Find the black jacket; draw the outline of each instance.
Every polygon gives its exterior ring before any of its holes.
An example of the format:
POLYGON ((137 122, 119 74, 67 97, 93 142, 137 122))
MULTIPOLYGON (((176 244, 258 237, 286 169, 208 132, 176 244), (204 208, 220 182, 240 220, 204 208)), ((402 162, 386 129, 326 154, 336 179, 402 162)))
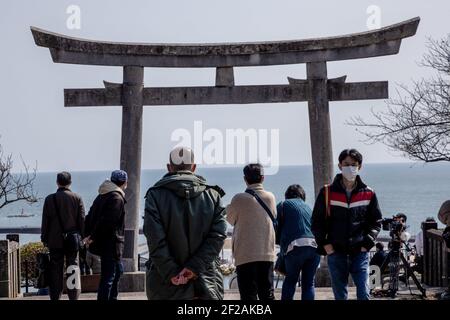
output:
POLYGON ((85 211, 82 199, 78 194, 74 193, 68 188, 59 188, 57 192, 46 197, 43 208, 41 231, 41 241, 51 249, 59 249, 63 248, 63 232, 78 231, 83 236, 84 226, 85 211), (58 218, 53 198, 55 198, 63 226, 61 227, 60 221, 58 218))
POLYGON ((381 267, 387 256, 387 252, 383 251, 377 251, 373 256, 371 259, 369 264, 372 265, 376 265, 379 267, 381 267))
POLYGON ((87 236, 90 236, 93 241, 89 248, 92 253, 113 258, 117 260, 122 257, 124 245, 125 213, 125 205, 126 201, 124 197, 124 192, 113 183, 109 181, 105 181, 99 188, 99 194, 94 201, 89 211, 87 218, 86 228, 85 232, 87 236))
POLYGON ((351 199, 347 199, 346 191, 342 185, 342 175, 338 174, 330 186, 329 193, 330 216, 326 217, 325 191, 325 187, 321 189, 314 206, 312 220, 312 230, 319 248, 319 253, 325 254, 324 245, 328 244, 332 244, 335 251, 349 254, 359 252, 363 247, 369 250, 374 246, 376 238, 381 229, 381 222, 382 216, 375 192, 364 183, 358 175, 357 180, 357 184, 351 195, 351 199))

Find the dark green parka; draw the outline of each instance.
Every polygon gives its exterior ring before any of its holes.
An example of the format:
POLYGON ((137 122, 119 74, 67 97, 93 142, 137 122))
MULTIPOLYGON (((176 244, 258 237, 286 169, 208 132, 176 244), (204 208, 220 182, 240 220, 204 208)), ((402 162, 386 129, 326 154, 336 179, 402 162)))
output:
POLYGON ((225 210, 221 202, 221 198, 224 194, 223 190, 216 186, 208 186, 203 178, 188 171, 180 171, 176 173, 169 173, 148 190, 146 195, 144 225, 144 231, 149 247, 149 259, 146 278, 148 299, 165 299, 186 300, 195 298, 206 299, 223 299, 223 279, 219 269, 219 255, 225 240, 227 227, 225 217, 225 210), (197 279, 189 281, 186 285, 175 286, 171 282, 171 278, 177 275, 185 266, 199 276, 197 279))

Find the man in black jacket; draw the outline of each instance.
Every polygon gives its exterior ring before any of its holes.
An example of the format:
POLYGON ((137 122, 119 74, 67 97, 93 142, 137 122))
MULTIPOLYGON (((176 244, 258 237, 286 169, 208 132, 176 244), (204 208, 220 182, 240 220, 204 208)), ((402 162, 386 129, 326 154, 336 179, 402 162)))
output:
POLYGON ((375 265, 381 268, 381 267, 387 256, 387 252, 384 250, 384 246, 383 243, 379 242, 377 243, 376 244, 376 253, 375 253, 370 261, 370 265, 375 265))
POLYGON ((339 155, 339 167, 342 173, 337 175, 332 184, 321 189, 314 207, 312 219, 312 228, 320 253, 328 256, 328 263, 335 300, 345 300, 348 296, 347 286, 350 273, 357 288, 357 299, 362 300, 369 300, 368 273, 369 263, 368 252, 374 245, 377 236, 381 229, 381 213, 375 192, 362 181, 359 174, 362 164, 362 156, 356 149, 346 149, 339 155))
MULTIPOLYGON (((57 174, 57 184, 58 188, 57 192, 46 197, 43 209, 41 229, 41 240, 45 247, 49 248, 50 255, 49 290, 51 300, 59 300, 63 289, 64 273, 64 257, 67 268, 66 276, 71 275, 69 271, 68 267, 78 265, 78 251, 74 251, 64 246, 64 241, 63 234, 72 231, 77 232, 81 235, 83 234, 85 213, 83 202, 80 196, 70 190, 71 180, 71 175, 67 172, 62 172, 57 174)), ((68 289, 68 295, 70 300, 74 300, 78 299, 80 292, 80 288, 68 289)))
POLYGON ((125 211, 125 195, 124 190, 126 189, 128 177, 126 172, 121 170, 112 171, 111 179, 103 182, 99 188, 99 194, 95 200, 91 208, 87 219, 86 232, 88 236, 85 240, 89 247, 90 252, 101 256, 101 277, 98 290, 97 300, 117 300, 118 292, 118 284, 123 271, 121 260, 124 245, 125 211))

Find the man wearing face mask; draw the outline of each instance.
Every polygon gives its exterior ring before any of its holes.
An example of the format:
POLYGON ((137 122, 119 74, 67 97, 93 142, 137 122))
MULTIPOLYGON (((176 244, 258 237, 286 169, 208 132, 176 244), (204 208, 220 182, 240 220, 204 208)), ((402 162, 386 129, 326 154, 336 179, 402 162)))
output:
POLYGON ((358 300, 369 300, 368 278, 369 260, 368 251, 374 246, 377 236, 381 229, 381 222, 382 216, 375 192, 362 181, 359 175, 362 164, 362 156, 356 149, 345 149, 339 156, 339 168, 342 173, 337 175, 331 185, 327 185, 321 189, 314 206, 312 218, 312 230, 318 245, 319 253, 327 256, 333 291, 336 300, 346 300, 348 296, 348 278, 350 273, 356 286, 358 300))

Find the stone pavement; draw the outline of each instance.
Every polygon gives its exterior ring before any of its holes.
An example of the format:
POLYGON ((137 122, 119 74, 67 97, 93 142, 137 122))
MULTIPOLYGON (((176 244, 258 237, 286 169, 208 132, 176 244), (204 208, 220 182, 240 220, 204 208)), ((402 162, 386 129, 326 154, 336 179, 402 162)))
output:
MULTIPOLYGON (((130 292, 126 293, 120 293, 119 298, 121 300, 147 300, 145 292, 130 292)), ((316 300, 333 300, 334 298, 331 288, 316 288, 316 300)), ((420 300, 420 297, 412 295, 407 291, 400 291, 395 300, 420 300)), ((436 299, 436 295, 444 289, 441 288, 427 288, 427 300, 432 300, 436 299)), ((236 290, 226 290, 225 296, 225 300, 239 300, 239 292, 236 290)), ((25 296, 17 299, 26 300, 49 300, 49 296, 25 296)), ((80 300, 96 300, 96 293, 83 293, 80 298, 80 300)), ((356 293, 355 288, 349 287, 349 299, 353 300, 356 299, 356 293)), ((276 289, 275 291, 276 299, 279 300, 281 295, 281 289, 276 289)), ((295 295, 295 300, 300 300, 301 295, 298 289, 295 295)), ((390 298, 371 298, 374 300, 390 300, 390 298)), ((67 295, 63 295, 62 299, 67 301, 67 295)), ((416 294, 419 292, 412 292, 416 294)))

